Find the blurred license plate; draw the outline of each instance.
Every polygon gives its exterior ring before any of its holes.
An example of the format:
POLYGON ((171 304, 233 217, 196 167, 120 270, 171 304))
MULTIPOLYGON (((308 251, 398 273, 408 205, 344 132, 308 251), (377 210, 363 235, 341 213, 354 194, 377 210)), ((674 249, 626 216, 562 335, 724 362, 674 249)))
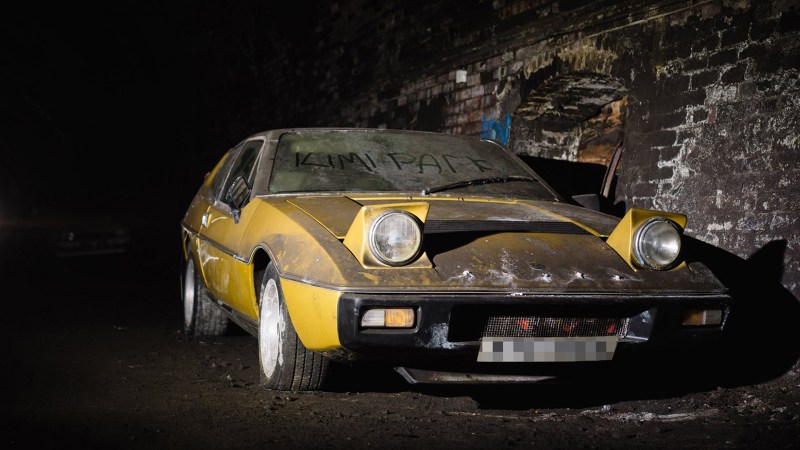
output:
POLYGON ((538 337, 519 338, 485 337, 481 338, 480 349, 477 360, 479 362, 566 362, 605 361, 612 360, 618 338, 615 336, 600 336, 598 337, 552 337, 548 338, 538 337))

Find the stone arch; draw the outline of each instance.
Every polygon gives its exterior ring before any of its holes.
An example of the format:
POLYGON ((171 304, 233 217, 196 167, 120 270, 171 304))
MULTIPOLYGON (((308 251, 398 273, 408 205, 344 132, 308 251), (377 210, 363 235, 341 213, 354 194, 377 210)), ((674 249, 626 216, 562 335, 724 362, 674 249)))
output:
MULTIPOLYGON (((599 46, 595 39, 585 39, 538 55, 529 59, 517 73, 506 77, 495 88, 497 123, 505 125, 502 135, 506 144, 517 154, 563 160, 607 164, 613 150, 621 140, 624 133, 627 108, 627 85, 611 75, 612 64, 618 55, 599 46)), ((492 137, 499 137, 502 133, 494 132, 492 137)))
POLYGON ((606 164, 613 150, 621 140, 624 133, 627 102, 627 88, 622 82, 606 74, 586 71, 575 71, 558 58, 554 58, 552 64, 537 71, 527 78, 518 77, 514 93, 506 92, 510 124, 508 146, 517 154, 574 161, 606 164))

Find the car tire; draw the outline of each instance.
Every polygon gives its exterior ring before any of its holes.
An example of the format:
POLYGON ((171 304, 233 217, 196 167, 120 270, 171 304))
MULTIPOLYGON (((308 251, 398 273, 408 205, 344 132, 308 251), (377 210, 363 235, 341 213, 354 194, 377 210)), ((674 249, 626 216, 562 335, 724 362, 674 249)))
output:
POLYGON ((187 335, 199 336, 221 335, 226 333, 229 321, 224 312, 213 301, 209 292, 195 267, 194 260, 190 257, 186 264, 183 279, 184 330, 187 335))
POLYGON ((309 391, 318 390, 325 378, 328 368, 329 360, 318 353, 306 349, 298 337, 286 307, 279 277, 271 262, 265 272, 261 286, 259 312, 259 361, 262 384, 269 389, 287 391, 309 391))

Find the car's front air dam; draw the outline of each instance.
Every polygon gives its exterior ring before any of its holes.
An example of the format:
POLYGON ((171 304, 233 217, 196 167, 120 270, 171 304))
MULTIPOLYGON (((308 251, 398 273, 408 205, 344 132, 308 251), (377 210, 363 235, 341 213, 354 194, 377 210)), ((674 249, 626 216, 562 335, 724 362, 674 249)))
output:
MULTIPOLYGON (((412 362, 447 359, 476 362, 488 317, 495 316, 533 318, 543 317, 572 322, 600 318, 625 319, 626 327, 624 333, 619 333, 618 353, 624 353, 630 349, 677 344, 688 339, 713 340, 720 337, 728 315, 730 297, 723 295, 608 295, 550 295, 544 294, 514 295, 480 294, 470 295, 424 294, 416 295, 356 294, 343 294, 338 303, 338 335, 343 348, 358 355, 401 365, 412 362), (363 314, 370 308, 413 308, 416 313, 415 326, 408 328, 368 328, 361 325, 363 314), (688 327, 681 325, 684 311, 697 308, 720 308, 723 312, 722 324, 711 327, 688 327)), ((568 330, 559 336, 569 335, 568 330)))

